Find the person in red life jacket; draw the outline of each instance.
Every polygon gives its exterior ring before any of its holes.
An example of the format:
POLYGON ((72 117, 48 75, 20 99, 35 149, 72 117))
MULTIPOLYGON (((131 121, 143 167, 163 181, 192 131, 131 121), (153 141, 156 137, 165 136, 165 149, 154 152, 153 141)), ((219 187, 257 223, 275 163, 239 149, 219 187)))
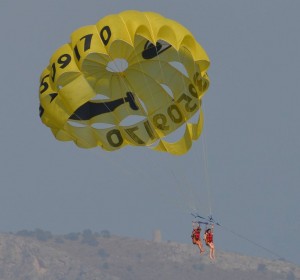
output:
POLYGON ((201 228, 199 225, 193 229, 191 237, 192 239, 192 243, 198 246, 200 250, 200 254, 204 253, 206 251, 203 249, 203 245, 201 241, 201 237, 200 232, 201 232, 201 228))
POLYGON ((210 259, 214 260, 215 258, 215 249, 213 241, 213 230, 214 226, 212 224, 212 227, 207 229, 205 232, 204 236, 204 240, 206 244, 210 249, 210 259))

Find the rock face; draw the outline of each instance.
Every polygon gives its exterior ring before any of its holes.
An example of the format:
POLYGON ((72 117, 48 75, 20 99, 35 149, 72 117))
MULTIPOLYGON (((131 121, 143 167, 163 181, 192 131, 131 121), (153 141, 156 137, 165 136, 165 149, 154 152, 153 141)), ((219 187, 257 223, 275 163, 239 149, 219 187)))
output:
POLYGON ((273 261, 265 259, 243 256, 237 254, 218 252, 217 261, 211 262, 207 255, 201 256, 194 245, 165 242, 156 242, 111 236, 109 232, 105 231, 100 234, 87 230, 82 233, 73 233, 62 236, 56 236, 39 230, 34 232, 21 232, 14 234, 0 234, 0 280, 96 280, 141 279, 145 280, 164 279, 180 280, 185 279, 207 279, 212 280, 217 279, 232 280, 236 279, 285 280, 291 280, 300 279, 300 267, 283 261, 273 261))
POLYGON ((0 279, 7 280, 13 279, 16 280, 20 279, 24 280, 55 279, 115 279, 108 276, 100 270, 95 270, 87 264, 80 261, 80 256, 74 257, 63 250, 63 245, 61 248, 54 246, 49 242, 44 242, 28 237, 27 238, 9 235, 2 235, 0 238, 0 279))

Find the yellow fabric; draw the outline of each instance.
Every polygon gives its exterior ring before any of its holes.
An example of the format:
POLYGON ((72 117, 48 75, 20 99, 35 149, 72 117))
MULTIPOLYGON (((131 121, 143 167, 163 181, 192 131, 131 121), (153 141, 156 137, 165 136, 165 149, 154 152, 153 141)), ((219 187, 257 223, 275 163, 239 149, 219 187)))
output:
POLYGON ((179 155, 186 153, 191 147, 193 142, 199 138, 203 125, 203 116, 201 108, 201 100, 209 85, 209 79, 206 72, 209 66, 209 59, 205 51, 186 28, 174 21, 152 12, 126 11, 121 13, 107 16, 94 25, 82 27, 72 33, 70 43, 63 45, 54 52, 46 69, 42 72, 40 80, 40 116, 43 123, 50 128, 55 137, 62 141, 72 141, 81 148, 100 147, 108 151, 114 151, 127 145, 138 146, 148 146, 154 150, 179 155), (176 133, 178 128, 185 125, 185 133, 172 143, 167 140, 168 135, 176 133), (199 117, 197 123, 193 124, 188 122, 198 111, 199 117))

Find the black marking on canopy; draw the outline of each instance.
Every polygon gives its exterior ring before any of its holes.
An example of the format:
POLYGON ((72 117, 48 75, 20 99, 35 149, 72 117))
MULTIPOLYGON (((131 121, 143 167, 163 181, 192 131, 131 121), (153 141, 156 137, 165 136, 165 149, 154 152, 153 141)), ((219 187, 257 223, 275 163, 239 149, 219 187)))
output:
POLYGON ((89 101, 87 102, 81 106, 71 115, 69 119, 72 120, 89 120, 94 117, 102 114, 112 112, 118 107, 126 103, 129 103, 130 108, 133 110, 138 110, 139 108, 136 104, 134 98, 134 96, 132 92, 127 92, 125 98, 122 98, 111 101, 105 102, 99 102, 89 101))
POLYGON ((39 109, 39 115, 41 118, 44 112, 44 109, 40 104, 39 109))
POLYGON ((166 44, 162 44, 159 42, 155 43, 157 44, 155 45, 149 41, 147 41, 144 47, 144 49, 142 53, 142 57, 145 59, 151 59, 157 56, 171 47, 172 47, 172 45, 166 44))
POLYGON ((50 94, 49 94, 51 98, 50 104, 56 97, 57 97, 58 93, 52 93, 50 94))

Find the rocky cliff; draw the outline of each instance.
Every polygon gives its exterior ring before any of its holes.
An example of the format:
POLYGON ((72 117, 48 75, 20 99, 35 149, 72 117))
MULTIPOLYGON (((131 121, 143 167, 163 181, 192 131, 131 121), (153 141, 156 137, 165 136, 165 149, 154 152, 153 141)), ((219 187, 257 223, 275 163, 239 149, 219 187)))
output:
POLYGON ((107 231, 100 233, 93 233, 89 230, 79 233, 71 233, 66 235, 56 236, 41 230, 37 230, 32 232, 28 231, 6 234, 0 234, 0 280, 96 280, 141 279, 145 280, 168 279, 176 280, 189 279, 202 279, 245 280, 250 279, 271 280, 291 280, 300 279, 300 267, 280 260, 270 260, 245 256, 224 252, 218 252, 216 261, 211 262, 207 255, 200 256, 196 247, 189 244, 181 244, 169 242, 159 242, 140 240, 110 235, 107 231))

